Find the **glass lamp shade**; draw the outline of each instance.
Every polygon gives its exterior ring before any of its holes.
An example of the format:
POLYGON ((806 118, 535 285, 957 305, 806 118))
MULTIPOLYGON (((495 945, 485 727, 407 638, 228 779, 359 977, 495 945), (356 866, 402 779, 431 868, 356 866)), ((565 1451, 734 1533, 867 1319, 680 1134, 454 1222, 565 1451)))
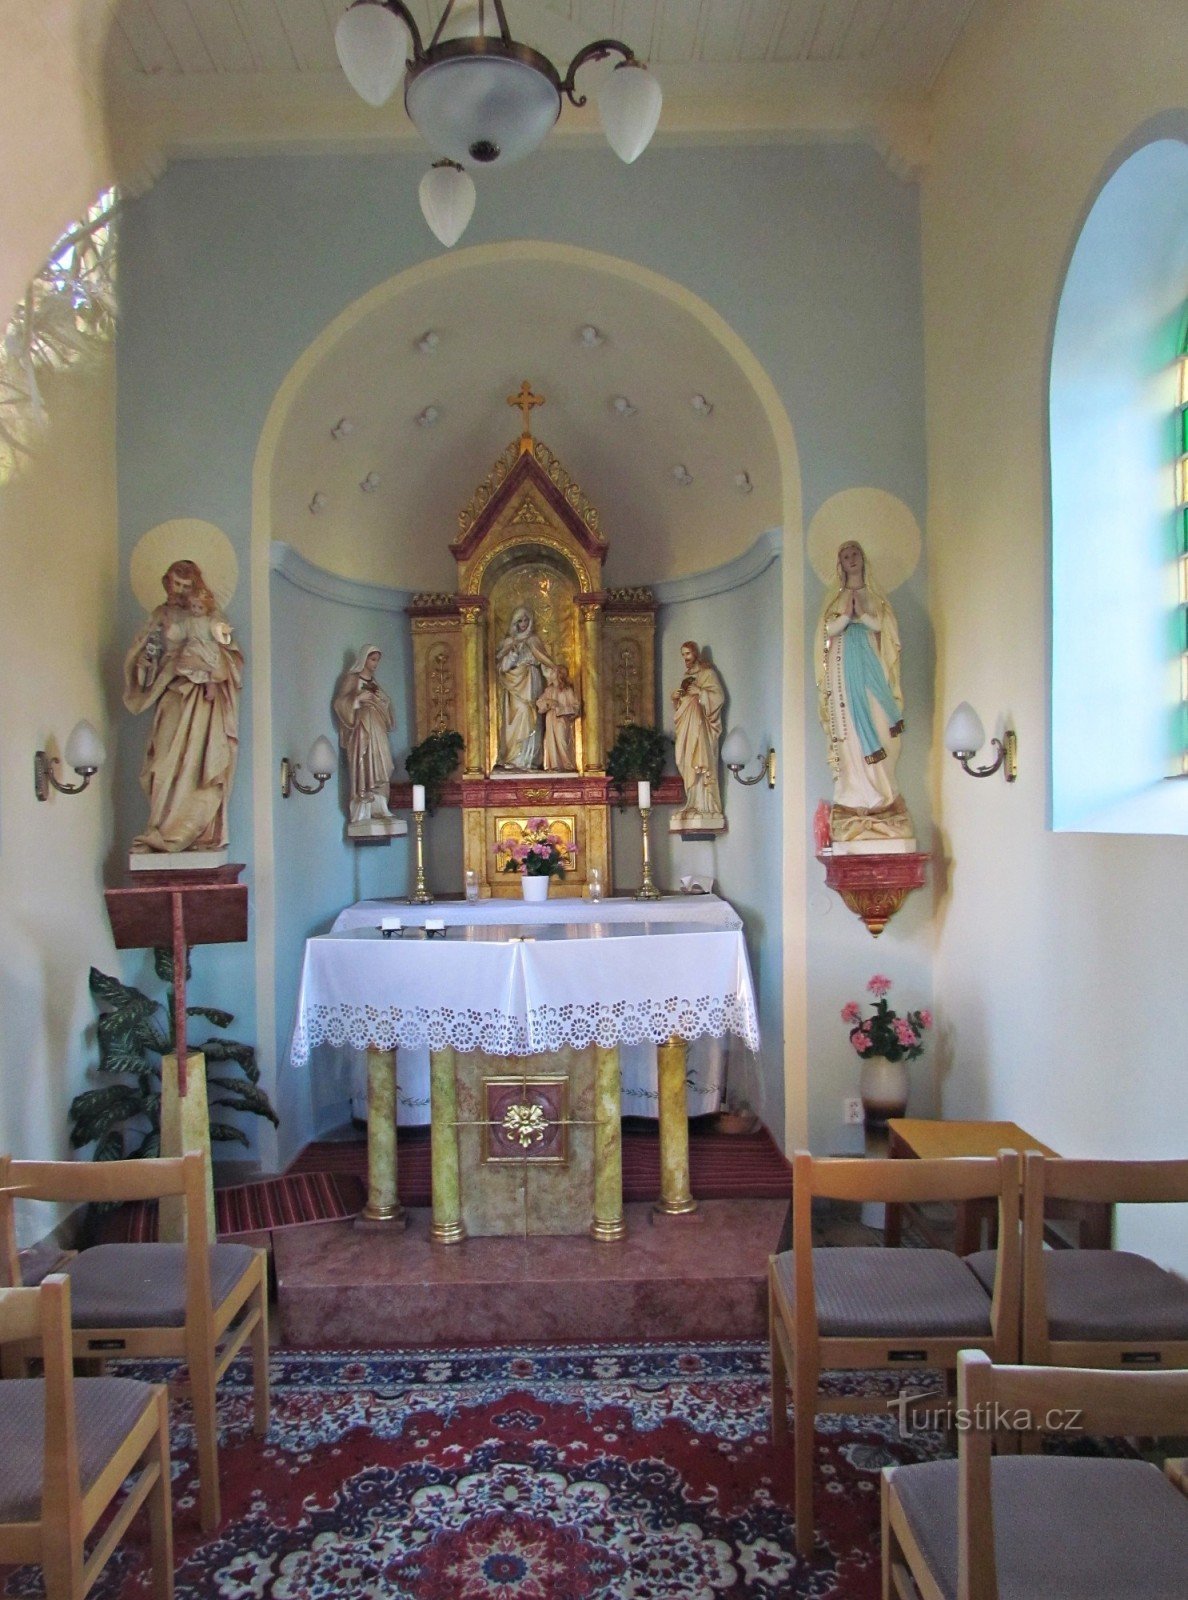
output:
POLYGON ((633 163, 648 145, 657 127, 662 107, 662 93, 659 83, 640 62, 624 62, 619 64, 606 80, 597 95, 598 110, 606 138, 617 155, 627 164, 633 163))
POLYGON ((96 771, 102 767, 106 758, 105 745, 95 729, 88 720, 81 720, 74 727, 67 739, 64 750, 64 762, 78 773, 96 771))
MULTIPOLYGON (((474 209, 476 198, 475 186, 470 176, 455 165, 446 163, 432 167, 419 184, 419 198, 422 211, 428 226, 441 243, 448 248, 458 241, 468 224, 474 209)), ((437 420, 422 413, 426 423, 437 420)))
POLYGON ((744 766, 755 754, 746 731, 736 726, 728 732, 721 748, 721 758, 727 767, 744 766))
POLYGON ((408 28, 398 15, 376 0, 361 0, 343 13, 335 27, 335 46, 342 69, 353 89, 370 105, 378 107, 389 99, 401 77, 406 62, 412 53, 412 41, 408 28))
POLYGON ((540 145, 559 117, 561 101, 556 83, 530 62, 485 51, 471 55, 462 53, 445 57, 418 70, 408 81, 404 95, 408 115, 432 149, 465 166, 506 167, 531 153, 540 145))
POLYGON ((337 765, 337 752, 326 735, 320 735, 315 740, 309 752, 308 768, 317 779, 328 778, 334 771, 337 765))
POLYGON ((981 748, 985 740, 984 728, 978 715, 968 702, 961 702, 949 718, 944 733, 945 748, 953 755, 971 755, 981 748))

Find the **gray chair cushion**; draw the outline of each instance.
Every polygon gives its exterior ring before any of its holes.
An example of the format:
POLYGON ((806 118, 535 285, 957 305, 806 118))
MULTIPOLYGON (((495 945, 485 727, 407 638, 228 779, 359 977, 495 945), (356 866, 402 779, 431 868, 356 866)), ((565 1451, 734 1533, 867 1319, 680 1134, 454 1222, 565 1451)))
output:
MULTIPOLYGON (((995 1544, 1000 1600, 1181 1600, 1188 1591, 1188 1503, 1155 1466, 1145 1462, 1064 1457, 1002 1456, 991 1462, 995 1544)), ((947 1600, 957 1595, 957 1462, 950 1460, 894 1468, 892 1479, 911 1528, 947 1600)))
POLYGON ((987 1291, 992 1294, 996 1275, 998 1258, 996 1250, 983 1250, 965 1257, 964 1262, 987 1291))
MULTIPOLYGON (((36 1520, 40 1517, 44 1457, 45 1385, 42 1380, 13 1379, 0 1382, 0 1522, 36 1520)), ((75 1379, 74 1390, 82 1494, 86 1493, 101 1474, 142 1413, 153 1393, 152 1385, 128 1378, 75 1379)))
MULTIPOLYGON (((71 1279, 71 1313, 73 1328, 150 1327, 181 1327, 185 1319, 185 1276, 186 1248, 183 1244, 137 1243, 101 1245, 82 1253, 63 1268, 71 1279)), ((225 1243, 210 1246, 210 1266, 213 1306, 218 1307, 252 1264, 254 1252, 248 1245, 225 1243)))
MULTIPOLYGON (((946 1250, 886 1249, 879 1247, 814 1248, 813 1265, 819 1332, 823 1337, 990 1337, 990 1298, 961 1260, 946 1250)), ((794 1308, 793 1252, 775 1257, 775 1269, 783 1294, 794 1308)))
POLYGON ((1188 1284, 1143 1256, 1122 1251, 1102 1250, 1057 1250, 1044 1252, 1050 1338, 1057 1340, 1188 1340, 1188 1284))

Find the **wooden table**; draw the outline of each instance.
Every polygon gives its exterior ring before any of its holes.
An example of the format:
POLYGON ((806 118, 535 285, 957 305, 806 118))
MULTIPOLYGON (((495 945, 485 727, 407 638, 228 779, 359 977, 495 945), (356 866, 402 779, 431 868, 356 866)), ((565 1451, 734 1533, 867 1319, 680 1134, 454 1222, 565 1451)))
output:
MULTIPOLYGON (((1010 1121, 972 1121, 895 1118, 888 1120, 888 1154, 894 1158, 940 1158, 996 1155, 999 1150, 1036 1151, 1054 1158, 1058 1153, 1010 1121)), ((1076 1243, 1082 1248, 1109 1249, 1112 1241, 1112 1206, 1108 1204, 1049 1201, 1045 1213, 1045 1238, 1057 1248, 1070 1246, 1067 1236, 1049 1225, 1054 1222, 1071 1222, 1077 1225, 1076 1243)), ((994 1246, 998 1210, 991 1200, 957 1203, 953 1249, 957 1254, 965 1256, 983 1247, 983 1223, 987 1230, 987 1246, 994 1246)), ((913 1221, 931 1244, 943 1243, 919 1208, 888 1204, 885 1209, 884 1244, 896 1247, 901 1241, 902 1211, 910 1208, 913 1221)))

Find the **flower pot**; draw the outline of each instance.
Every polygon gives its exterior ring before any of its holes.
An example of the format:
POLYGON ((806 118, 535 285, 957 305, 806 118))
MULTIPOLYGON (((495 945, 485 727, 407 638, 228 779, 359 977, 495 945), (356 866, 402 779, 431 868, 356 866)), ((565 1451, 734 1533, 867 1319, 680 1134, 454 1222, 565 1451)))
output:
POLYGON ((549 875, 532 875, 522 874, 520 879, 522 898, 529 903, 544 903, 547 899, 551 879, 549 875))
POLYGON ((908 1096, 908 1069, 905 1061, 892 1062, 880 1056, 863 1061, 861 1070, 860 1091, 863 1106, 865 1123, 868 1128, 884 1128, 889 1118, 903 1116, 906 1111, 908 1096))

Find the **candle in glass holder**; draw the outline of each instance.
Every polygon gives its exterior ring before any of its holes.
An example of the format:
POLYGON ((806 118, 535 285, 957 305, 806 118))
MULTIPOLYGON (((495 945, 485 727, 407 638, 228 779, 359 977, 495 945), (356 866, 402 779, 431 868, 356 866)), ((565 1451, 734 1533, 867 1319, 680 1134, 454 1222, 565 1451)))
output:
POLYGON ((419 783, 412 786, 412 810, 415 812, 424 812, 426 809, 425 792, 425 787, 419 783))
POLYGON ((644 780, 640 780, 638 784, 638 804, 641 809, 650 809, 651 803, 651 786, 649 781, 644 780))

